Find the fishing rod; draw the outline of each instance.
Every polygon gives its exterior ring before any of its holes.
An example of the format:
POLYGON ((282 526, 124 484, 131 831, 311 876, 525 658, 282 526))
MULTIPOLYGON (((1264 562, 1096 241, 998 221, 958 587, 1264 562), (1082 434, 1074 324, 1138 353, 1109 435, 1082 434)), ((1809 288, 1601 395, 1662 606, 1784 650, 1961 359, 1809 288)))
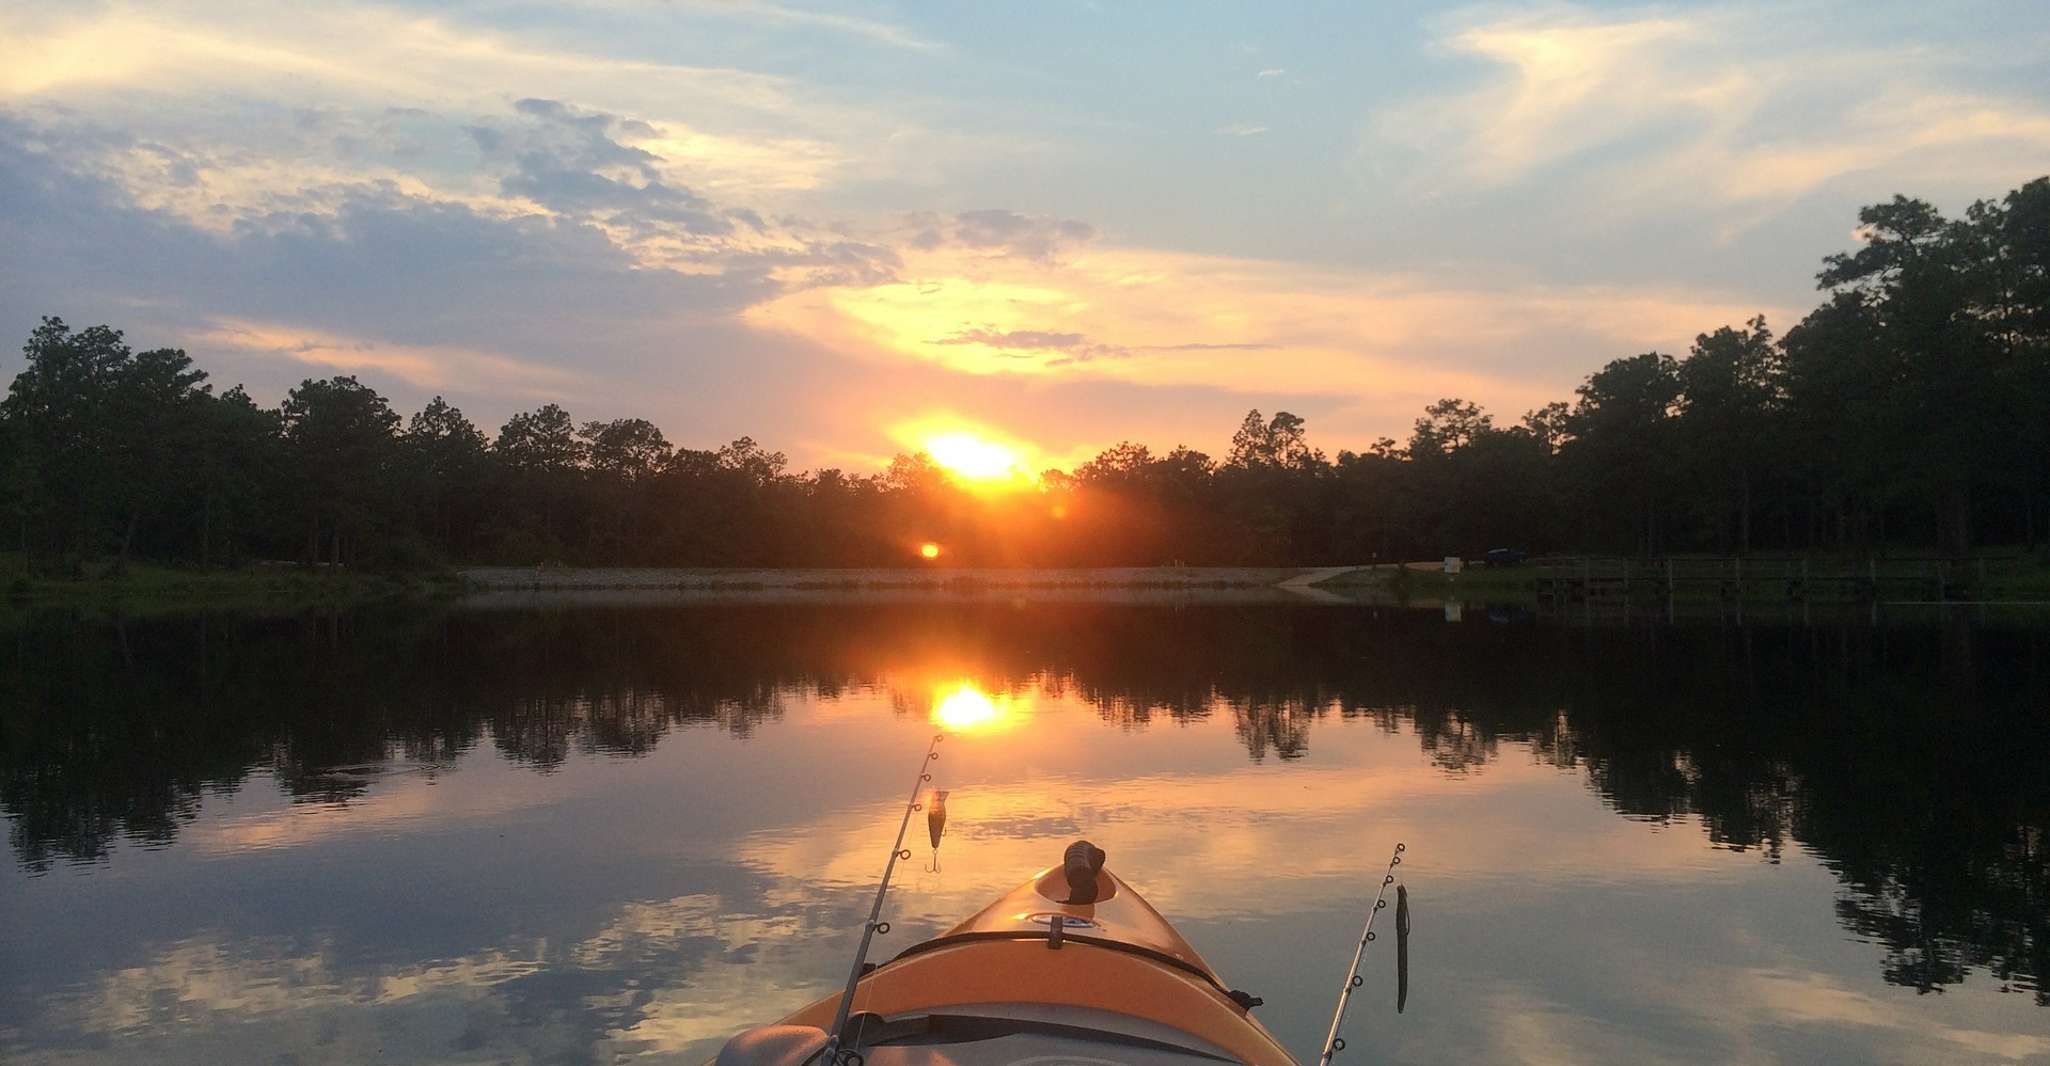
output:
POLYGON ((839 1066, 843 1030, 847 1024, 852 1003, 873 937, 879 932, 887 933, 890 925, 879 918, 897 860, 911 858, 911 851, 903 847, 903 841, 912 813, 922 807, 917 798, 921 787, 933 778, 926 765, 939 758, 936 746, 945 739, 945 734, 935 734, 919 764, 919 772, 914 780, 897 836, 884 871, 852 965, 837 1006, 835 1016, 819 1061, 826 1066, 839 1066))
MULTIPOLYGON (((1386 905, 1386 889, 1396 881, 1392 870, 1401 863, 1405 845, 1399 841, 1395 847, 1372 908, 1368 914, 1362 934, 1352 958, 1319 1060, 1319 1066, 1329 1066, 1335 1054, 1345 1049, 1346 1043, 1339 1034, 1353 993, 1365 983, 1359 971, 1367 945, 1376 939, 1374 928, 1375 918, 1386 905)), ((1399 918, 1399 933, 1407 933, 1406 906, 1399 918)), ((1406 999, 1406 964, 1403 976, 1403 998, 1406 999)))

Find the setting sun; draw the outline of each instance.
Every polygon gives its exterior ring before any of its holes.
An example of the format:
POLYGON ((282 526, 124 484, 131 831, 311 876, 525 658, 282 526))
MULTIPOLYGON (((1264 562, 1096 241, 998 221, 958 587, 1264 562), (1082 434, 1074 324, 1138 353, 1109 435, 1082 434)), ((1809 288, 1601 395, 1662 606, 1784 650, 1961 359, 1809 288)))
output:
POLYGON ((926 542, 919 549, 919 554, 924 558, 929 560, 937 558, 941 553, 941 548, 937 543, 926 542))
POLYGON ((984 483, 1031 479, 1031 474, 1016 450, 1009 446, 966 431, 953 431, 932 436, 923 441, 923 447, 936 463, 957 477, 967 481, 984 483))

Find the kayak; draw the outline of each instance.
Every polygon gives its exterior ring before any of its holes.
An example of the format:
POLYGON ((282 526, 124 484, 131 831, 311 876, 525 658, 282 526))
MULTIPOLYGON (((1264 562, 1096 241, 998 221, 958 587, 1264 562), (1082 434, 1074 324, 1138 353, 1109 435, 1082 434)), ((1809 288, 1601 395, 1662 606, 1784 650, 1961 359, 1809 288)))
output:
POLYGON ((1078 841, 1060 866, 1049 867, 945 933, 909 948, 858 978, 834 1064, 818 1063, 842 996, 826 996, 779 1021, 734 1036, 712 1061, 717 1066, 990 1066, 1030 1061, 1153 1064, 1236 1062, 1262 1066, 1294 1066, 1295 1061, 1251 1014, 1259 999, 1231 989, 1194 948, 1129 884, 1103 867, 1104 852, 1078 841))

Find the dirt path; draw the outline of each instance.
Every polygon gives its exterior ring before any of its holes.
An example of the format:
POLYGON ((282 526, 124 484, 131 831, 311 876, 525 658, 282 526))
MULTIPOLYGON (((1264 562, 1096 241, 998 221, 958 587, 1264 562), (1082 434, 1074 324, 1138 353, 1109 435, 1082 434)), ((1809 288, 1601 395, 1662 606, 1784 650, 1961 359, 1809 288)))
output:
POLYGON ((1311 587, 1326 581, 1362 568, 1357 566, 1336 566, 1311 569, 1281 582, 1278 587, 1294 589, 1311 587))
POLYGON ((1347 598, 1336 593, 1316 587, 1319 583, 1333 579, 1362 568, 1354 566, 1337 566, 1311 569, 1280 582, 1276 587, 1306 598, 1322 602, 1348 602, 1347 598))

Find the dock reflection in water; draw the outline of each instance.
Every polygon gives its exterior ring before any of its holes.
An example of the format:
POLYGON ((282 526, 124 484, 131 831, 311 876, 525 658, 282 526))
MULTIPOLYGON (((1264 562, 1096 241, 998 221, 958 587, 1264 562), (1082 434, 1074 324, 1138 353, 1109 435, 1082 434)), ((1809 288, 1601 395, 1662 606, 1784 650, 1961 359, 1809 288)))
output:
POLYGON ((1875 624, 1564 628, 1358 607, 982 604, 790 605, 263 618, 214 616, 107 625, 40 616, 0 639, 0 786, 12 857, 0 874, 0 1057, 8 1061, 701 1061, 731 1030, 778 1015, 836 986, 902 806, 902 766, 940 723, 951 733, 933 787, 948 789, 945 863, 900 869, 883 957, 953 924, 1086 835, 1236 984, 1266 998, 1258 1015, 1301 1056, 1317 1044, 1378 858, 1401 838, 1416 910, 1409 1009, 1395 1016, 1392 954, 1349 1026, 1359 1061, 2032 1061, 2049 1059, 2050 779, 2050 628, 1939 615, 1875 624))

